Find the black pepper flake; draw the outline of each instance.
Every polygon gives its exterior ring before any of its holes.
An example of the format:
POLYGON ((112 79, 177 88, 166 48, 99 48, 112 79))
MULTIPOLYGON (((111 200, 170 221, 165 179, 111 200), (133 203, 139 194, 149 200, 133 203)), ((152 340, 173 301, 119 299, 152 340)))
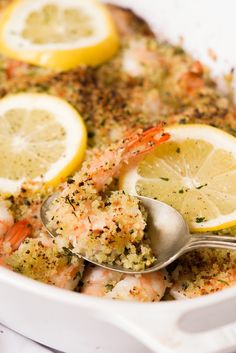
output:
POLYGON ((187 122, 188 121, 184 118, 183 118, 179 120, 179 123, 182 124, 186 124, 187 122))
POLYGON ((68 202, 70 204, 74 211, 75 211, 75 208, 73 204, 74 200, 69 198, 69 196, 66 196, 65 198, 66 204, 68 202))
POLYGON ((186 290, 189 286, 189 284, 185 282, 182 284, 183 291, 184 290, 186 290))
POLYGON ((207 183, 202 185, 201 185, 195 188, 199 190, 200 189, 208 185, 207 183))
POLYGON ((7 200, 8 200, 13 203, 14 203, 14 196, 12 195, 8 197, 7 196, 7 200))

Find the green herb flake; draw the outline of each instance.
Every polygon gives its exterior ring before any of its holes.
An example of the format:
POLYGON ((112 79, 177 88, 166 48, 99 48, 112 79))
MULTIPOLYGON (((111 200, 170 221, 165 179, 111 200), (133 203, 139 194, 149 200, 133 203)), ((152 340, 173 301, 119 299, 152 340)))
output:
POLYGON ((179 146, 176 150, 176 153, 180 153, 181 151, 179 146))
POLYGON ((165 177, 158 177, 162 180, 165 181, 169 181, 169 178, 165 177))
POLYGON ((182 190, 181 188, 178 192, 180 193, 178 194, 183 194, 184 192, 183 188, 182 190))
POLYGON ((219 282, 227 285, 228 287, 229 285, 230 284, 226 281, 221 279, 218 279, 219 282))
POLYGON ((205 217, 196 217, 196 223, 201 223, 206 221, 205 217))
POLYGON ((76 181, 72 178, 70 176, 67 180, 68 185, 69 184, 72 184, 76 181))
POLYGON ((105 287, 108 293, 110 291, 114 288, 114 285, 108 283, 108 284, 105 285, 105 287))

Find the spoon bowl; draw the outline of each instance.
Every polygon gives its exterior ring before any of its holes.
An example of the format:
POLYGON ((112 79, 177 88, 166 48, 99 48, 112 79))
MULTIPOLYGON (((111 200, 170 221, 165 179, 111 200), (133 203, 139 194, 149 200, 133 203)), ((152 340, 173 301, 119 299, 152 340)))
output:
MULTIPOLYGON (((147 230, 153 252, 157 260, 148 268, 138 271, 130 269, 126 269, 120 266, 97 262, 80 254, 76 254, 87 261, 104 268, 128 274, 140 274, 154 272, 167 266, 183 254, 194 249, 205 247, 212 248, 224 248, 234 250, 236 250, 236 238, 229 236, 223 236, 207 234, 190 234, 188 226, 181 214, 174 208, 160 201, 141 196, 137 196, 142 203, 148 214, 147 225, 148 225, 147 230)), ((51 204, 59 195, 59 193, 54 193, 45 200, 41 207, 40 214, 41 220, 49 234, 53 237, 57 236, 56 232, 48 227, 47 211, 49 210, 51 204)))
POLYGON ((153 252, 157 260, 153 264, 150 268, 145 269, 143 272, 151 272, 162 268, 171 263, 180 256, 184 247, 190 242, 190 235, 188 226, 179 212, 172 207, 160 201, 149 198, 148 197, 138 196, 139 199, 145 208, 148 214, 147 223, 148 225, 147 230, 153 252))

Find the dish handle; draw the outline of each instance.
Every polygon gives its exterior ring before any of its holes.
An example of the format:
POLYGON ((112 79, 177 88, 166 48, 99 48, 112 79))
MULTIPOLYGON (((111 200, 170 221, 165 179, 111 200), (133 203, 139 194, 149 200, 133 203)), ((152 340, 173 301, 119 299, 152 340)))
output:
POLYGON ((125 311, 123 306, 119 306, 119 311, 111 315, 110 309, 107 319, 111 322, 135 337, 143 343, 154 352, 159 353, 231 353, 235 352, 236 344, 236 298, 233 297, 216 301, 212 300, 213 304, 206 304, 206 300, 184 300, 178 303, 167 302, 160 305, 156 304, 145 304, 133 305, 130 302, 125 311))

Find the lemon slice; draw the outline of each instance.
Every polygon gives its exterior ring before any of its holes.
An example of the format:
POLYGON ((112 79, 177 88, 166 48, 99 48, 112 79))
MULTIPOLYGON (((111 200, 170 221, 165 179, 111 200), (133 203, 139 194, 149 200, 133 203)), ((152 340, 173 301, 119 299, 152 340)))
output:
POLYGON ((9 96, 0 100, 0 192, 9 193, 15 192, 22 184, 25 180, 42 181, 50 185, 54 185, 60 182, 68 175, 72 173, 81 162, 83 158, 86 146, 86 129, 82 119, 72 106, 63 100, 49 95, 25 93, 9 96))
POLYGON ((118 48, 118 36, 114 24, 108 11, 105 6, 93 0, 17 0, 2 13, 0 25, 0 52, 9 57, 44 67, 61 70, 67 70, 80 65, 97 65, 107 60, 113 56, 118 48))
POLYGON ((232 136, 216 128, 205 125, 199 125, 178 125, 167 128, 166 131, 171 134, 171 139, 146 156, 136 167, 132 167, 125 171, 120 180, 120 186, 128 193, 151 197, 167 203, 177 209, 184 217, 187 221, 192 231, 209 231, 222 229, 236 225, 236 139, 232 136))

